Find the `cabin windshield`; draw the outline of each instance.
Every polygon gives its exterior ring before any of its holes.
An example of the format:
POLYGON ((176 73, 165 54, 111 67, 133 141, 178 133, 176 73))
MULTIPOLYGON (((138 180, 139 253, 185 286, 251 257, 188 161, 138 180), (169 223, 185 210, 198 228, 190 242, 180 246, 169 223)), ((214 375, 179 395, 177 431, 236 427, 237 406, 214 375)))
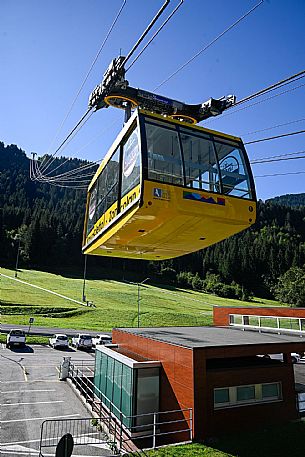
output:
POLYGON ((145 124, 147 145, 148 167, 148 179, 173 184, 182 185, 194 189, 219 193, 246 199, 254 199, 254 192, 251 188, 249 176, 251 172, 246 163, 245 156, 242 143, 197 130, 147 118, 145 124))

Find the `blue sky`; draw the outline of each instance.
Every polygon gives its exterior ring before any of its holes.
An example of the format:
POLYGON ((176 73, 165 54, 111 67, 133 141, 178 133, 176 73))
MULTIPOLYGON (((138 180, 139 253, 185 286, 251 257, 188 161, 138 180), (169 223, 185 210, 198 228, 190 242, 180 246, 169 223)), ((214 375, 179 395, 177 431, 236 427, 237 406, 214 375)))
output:
MULTIPOLYGON (((33 151, 41 155, 47 152, 52 153, 86 110, 89 94, 100 81, 110 61, 120 53, 127 53, 163 2, 158 0, 127 0, 122 14, 59 136, 55 136, 123 0, 51 0, 0 0, 1 25, 0 56, 1 60, 0 83, 0 140, 8 144, 16 144, 28 154, 33 151)), ((233 93, 240 99, 305 68, 305 0, 266 0, 255 12, 222 38, 182 71, 159 89, 157 93, 190 103, 195 103, 233 93)), ((260 0, 185 0, 183 5, 167 26, 128 73, 127 78, 132 86, 153 91, 157 85, 236 20, 254 6, 260 0)), ((305 86, 235 114, 230 112, 201 124, 211 128, 242 137, 245 141, 305 129, 305 105, 305 86), (293 121, 299 121, 289 125, 249 135, 250 132, 293 121)), ((109 108, 95 113, 61 155, 97 160, 102 158, 122 125, 122 111, 109 108)), ((305 192, 305 159, 253 165, 254 176, 279 173, 304 171, 304 174, 255 178, 258 197, 264 200, 277 195, 305 192)), ((277 140, 247 146, 250 160, 275 155, 305 150, 305 134, 277 140)), ((290 89, 305 83, 305 78, 288 87, 290 89)), ((171 10, 179 0, 171 0, 171 10)))

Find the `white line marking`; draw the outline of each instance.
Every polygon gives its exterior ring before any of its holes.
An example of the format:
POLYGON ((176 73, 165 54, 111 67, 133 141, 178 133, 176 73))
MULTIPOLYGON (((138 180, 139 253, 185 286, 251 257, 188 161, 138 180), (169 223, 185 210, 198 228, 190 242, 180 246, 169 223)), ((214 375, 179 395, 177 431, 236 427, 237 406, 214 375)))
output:
MULTIPOLYGON (((42 440, 40 439, 35 439, 37 440, 33 440, 23 441, 13 442, 1 443, 1 446, 5 446, 21 444, 25 444, 30 443, 39 442, 42 440)), ((85 436, 92 435, 97 435, 101 432, 91 432, 87 434, 83 434, 75 436, 75 439, 85 436)), ((54 438, 46 438, 43 440, 44 442, 49 441, 56 440, 56 437, 52 437, 54 438)))
POLYGON ((18 452, 24 453, 24 451, 26 451, 30 453, 35 453, 35 454, 39 452, 38 450, 19 445, 10 445, 12 446, 7 446, 3 448, 1 448, 1 452, 6 451, 14 451, 18 453, 20 453, 18 452))
POLYGON ((45 401, 47 402, 40 401, 36 402, 20 403, 5 403, 0 405, 1 406, 12 406, 27 405, 44 404, 62 403, 65 401, 56 400, 58 401, 45 401))
POLYGON ((23 281, 19 279, 14 278, 4 274, 0 273, 0 276, 7 277, 5 278, 10 279, 29 286, 35 288, 42 290, 49 293, 60 297, 73 302, 84 306, 85 304, 85 303, 68 297, 58 293, 52 291, 30 283, 23 281))
POLYGON ((46 417, 42 417, 23 419, 19 419, 4 421, 0 421, 0 424, 4 424, 8 423, 19 422, 31 421, 38 420, 61 419, 67 417, 73 417, 80 416, 80 414, 70 414, 72 415, 54 416, 46 417))
MULTIPOLYGON (((30 380, 30 383, 39 382, 58 382, 58 380, 48 380, 38 379, 36 380, 30 380)), ((21 383, 27 383, 28 385, 28 382, 24 381, 3 381, 0 383, 4 384, 21 383)))
POLYGON ((1 394, 9 394, 18 393, 39 392, 54 392, 57 390, 55 389, 48 389, 36 390, 32 389, 34 390, 26 390, 10 391, 1 391, 1 394))

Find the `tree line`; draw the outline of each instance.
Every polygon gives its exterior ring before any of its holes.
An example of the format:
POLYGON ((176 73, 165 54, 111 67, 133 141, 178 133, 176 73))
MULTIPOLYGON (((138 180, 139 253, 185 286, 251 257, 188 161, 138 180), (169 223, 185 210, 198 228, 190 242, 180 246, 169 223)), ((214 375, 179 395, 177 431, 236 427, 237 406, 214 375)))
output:
MULTIPOLYGON (((252 295, 271 298, 275 297, 285 302, 305 306, 305 281, 305 194, 279 196, 266 202, 258 201, 257 222, 251 228, 204 250, 171 260, 159 262, 138 261, 97 257, 91 257, 88 263, 97 275, 111 272, 116 277, 131 277, 141 281, 144 274, 155 281, 205 291, 229 298, 251 299, 252 295), (282 293, 289 289, 289 294, 282 293)), ((86 197, 86 191, 51 186, 46 183, 31 181, 29 177, 29 160, 24 151, 14 145, 5 145, 0 142, 0 261, 3 266, 14 266, 18 247, 20 241, 20 266, 39 269, 55 269, 69 267, 81 273, 84 261, 81 251, 81 247, 86 197)), ((85 163, 85 161, 60 157, 55 160, 54 167, 61 165, 62 173, 85 163)))

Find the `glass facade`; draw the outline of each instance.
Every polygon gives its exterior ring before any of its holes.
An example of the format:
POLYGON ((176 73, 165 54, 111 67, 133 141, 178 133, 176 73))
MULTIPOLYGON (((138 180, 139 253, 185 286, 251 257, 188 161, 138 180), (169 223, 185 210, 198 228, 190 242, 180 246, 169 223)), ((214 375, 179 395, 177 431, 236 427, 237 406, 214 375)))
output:
POLYGON ((206 191, 219 193, 246 199, 254 198, 254 191, 251 187, 249 174, 250 170, 246 162, 242 144, 237 142, 193 129, 147 118, 145 122, 148 162, 148 179, 175 184, 206 191))
POLYGON ((135 431, 143 431, 144 427, 153 423, 153 415, 146 414, 152 412, 157 412, 159 405, 159 367, 138 368, 129 366, 125 363, 115 358, 116 353, 113 351, 113 357, 99 349, 96 350, 94 383, 95 387, 95 393, 103 402, 108 409, 119 418, 126 427, 135 431), (145 415, 141 417, 136 417, 141 414, 145 415))

